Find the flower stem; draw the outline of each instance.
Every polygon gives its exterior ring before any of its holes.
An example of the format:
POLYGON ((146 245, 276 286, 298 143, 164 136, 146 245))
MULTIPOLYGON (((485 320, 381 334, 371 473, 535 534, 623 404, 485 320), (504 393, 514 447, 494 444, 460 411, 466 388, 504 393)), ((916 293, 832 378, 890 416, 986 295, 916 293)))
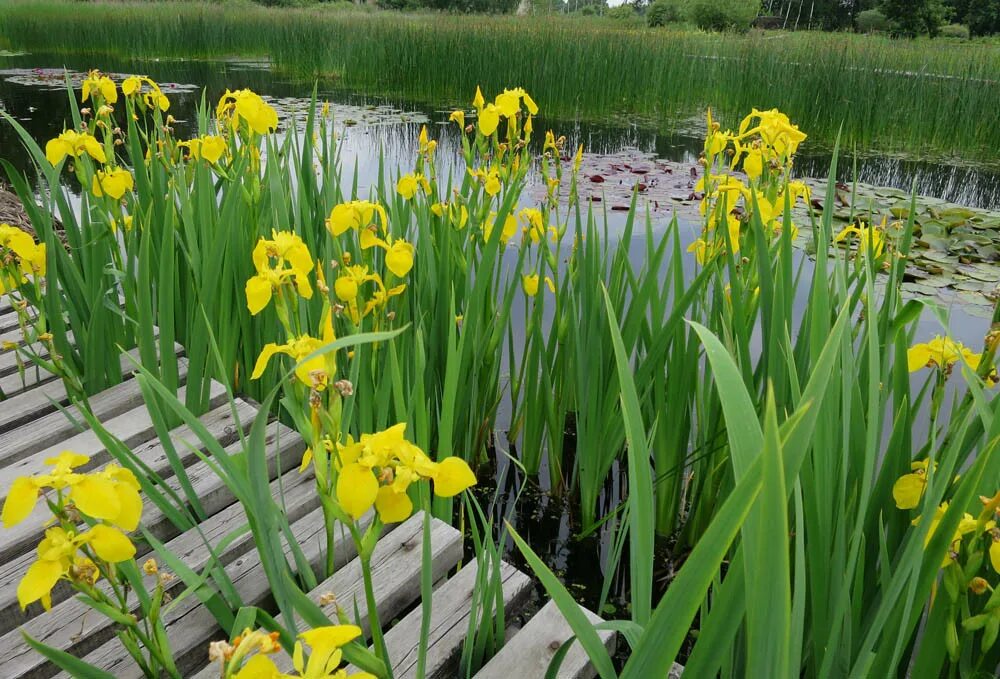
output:
POLYGON ((385 642, 377 610, 377 606, 374 595, 369 555, 361 555, 362 573, 372 639, 376 654, 385 664, 387 671, 387 679, 393 679, 392 667, 385 642))

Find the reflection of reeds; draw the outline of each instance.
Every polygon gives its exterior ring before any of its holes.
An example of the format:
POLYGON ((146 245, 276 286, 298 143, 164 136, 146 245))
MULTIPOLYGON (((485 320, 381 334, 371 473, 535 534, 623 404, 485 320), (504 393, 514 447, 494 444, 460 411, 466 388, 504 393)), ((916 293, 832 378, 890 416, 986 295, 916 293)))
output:
POLYGON ((690 115, 710 102, 729 118, 752 107, 777 107, 789 113, 819 140, 831 141, 843 124, 845 142, 864 148, 891 148, 919 152, 955 153, 987 160, 1000 142, 1000 132, 986 114, 1000 97, 1000 51, 989 45, 914 42, 845 34, 799 33, 770 38, 622 27, 602 20, 564 17, 513 17, 404 15, 357 10, 275 10, 243 6, 237 11, 207 4, 85 4, 48 1, 10 3, 0 15, 0 39, 12 48, 89 50, 140 55, 270 55, 280 66, 306 76, 335 76, 346 86, 439 104, 464 100, 477 84, 494 91, 517 82, 537 95, 551 117, 596 119, 619 112, 655 119, 663 128, 678 114, 690 115), (65 35, 81 36, 74 44, 65 42, 65 35))

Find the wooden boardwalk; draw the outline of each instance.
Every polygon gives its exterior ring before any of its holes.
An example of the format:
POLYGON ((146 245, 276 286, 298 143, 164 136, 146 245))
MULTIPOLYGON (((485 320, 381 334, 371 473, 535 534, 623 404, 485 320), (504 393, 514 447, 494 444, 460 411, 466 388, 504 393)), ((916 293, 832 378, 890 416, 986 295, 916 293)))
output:
MULTIPOLYGON (((113 623, 75 599, 65 582, 54 588, 52 612, 44 613, 38 603, 21 612, 16 599, 16 585, 32 561, 48 510, 39 507, 26 521, 9 530, 0 530, 0 679, 61 676, 58 669, 24 644, 20 629, 44 643, 83 658, 120 678, 143 677, 121 645, 113 623)), ((66 448, 90 456, 89 468, 100 467, 111 459, 96 435, 74 423, 61 381, 38 369, 19 370, 13 351, 0 352, 0 386, 8 399, 0 401, 0 502, 16 477, 44 471, 44 459, 66 448)), ((414 678, 421 619, 420 600, 422 516, 418 514, 396 526, 379 541, 372 559, 379 617, 387 628, 386 639, 396 678, 414 678)), ((469 608, 476 576, 476 562, 457 568, 463 556, 461 533, 437 519, 431 522, 432 574, 435 586, 426 677, 454 677, 468 623, 469 608)), ((169 433, 208 517, 197 528, 182 533, 151 503, 144 504, 143 524, 191 569, 200 572, 209 562, 202 536, 216 545, 245 521, 242 510, 223 483, 194 451, 201 448, 198 438, 184 425, 169 433)), ((314 570, 319 567, 324 542, 323 521, 311 474, 296 471, 305 445, 296 433, 274 421, 268 434, 268 456, 271 487, 276 497, 281 489, 289 522, 314 570)), ((179 491, 175 476, 147 412, 137 382, 131 378, 129 361, 122 357, 123 383, 91 398, 92 409, 110 432, 133 449, 141 460, 179 491)), ((520 631, 508 629, 509 643, 476 675, 476 679, 542 678, 549 660, 571 633, 557 608, 549 601, 520 631)), ((208 664, 207 643, 229 636, 196 597, 188 596, 164 617, 177 665, 184 677, 218 678, 220 668, 208 664)), ((244 602, 274 611, 267 581, 253 547, 252 536, 246 532, 226 543, 221 553, 222 564, 244 602)), ((335 547, 336 572, 309 594, 313 600, 331 592, 344 610, 366 610, 358 560, 346 530, 335 547)), ((212 385, 209 408, 200 421, 228 451, 239 450, 239 427, 248 428, 257 406, 241 399, 236 402, 237 422, 221 385, 212 385)), ((514 621, 532 597, 531 578, 505 563, 502 572, 506 620, 514 621)), ((595 676, 579 644, 573 645, 558 676, 567 679, 595 676)), ((6 298, 0 298, 0 341, 18 341, 16 318, 6 298)), ((180 347, 176 347, 182 383, 187 369, 180 347)), ((168 585, 175 596, 185 588, 179 578, 168 585)), ((613 633, 600 633, 610 649, 616 641, 613 633)), ((148 549, 140 542, 138 561, 148 549)), ((324 609, 334 619, 334 603, 324 609)), ((290 666, 290 659, 282 656, 277 662, 290 666)), ((366 618, 359 622, 368 635, 366 618)))

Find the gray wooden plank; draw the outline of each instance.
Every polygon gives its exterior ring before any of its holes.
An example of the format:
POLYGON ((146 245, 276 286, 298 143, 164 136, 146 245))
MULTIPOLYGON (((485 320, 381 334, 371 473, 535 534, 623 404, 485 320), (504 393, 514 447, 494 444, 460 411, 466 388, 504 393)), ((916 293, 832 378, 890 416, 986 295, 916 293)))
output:
POLYGON ((14 311, 12 307, 8 306, 5 310, 0 310, 0 333, 6 333, 15 328, 19 328, 19 317, 14 311))
MULTIPOLYGON (((550 601, 532 617, 474 677, 474 679, 507 679, 511 677, 544 677, 550 662, 565 641, 574 635, 569 625, 554 602, 550 601)), ((597 675, 579 641, 574 641, 566 655, 556 676, 560 679, 592 679, 597 675)), ((598 634, 609 652, 613 652, 617 635, 611 631, 599 631, 598 634)), ((582 607, 582 611, 591 623, 596 625, 604 621, 597 615, 582 607)))
MULTIPOLYGON (((70 450, 91 457, 89 462, 76 468, 80 472, 88 471, 101 465, 110 459, 107 451, 97 434, 93 430, 87 429, 50 447, 31 454, 9 465, 0 468, 0 502, 6 499, 7 492, 16 478, 41 473, 48 467, 44 461, 64 450, 70 450)), ((155 429, 147 407, 143 404, 134 409, 101 423, 106 431, 127 446, 133 448, 155 437, 155 429)), ((209 412, 229 403, 225 386, 212 380, 209 387, 208 404, 209 412)), ((178 397, 183 399, 184 391, 184 386, 179 390, 178 397)), ((252 418, 252 411, 248 411, 248 416, 252 418)), ((225 410, 220 414, 225 417, 225 410)))
MULTIPOLYGON (((0 352, 0 394, 7 398, 27 390, 38 384, 47 382, 56 378, 53 374, 21 357, 20 362, 15 351, 0 352)), ((159 327, 153 327, 154 338, 159 338, 159 327)), ((175 351, 179 353, 181 349, 175 342, 175 351)), ((40 355, 44 357, 49 354, 44 350, 40 355)), ((72 340, 72 333, 68 336, 72 340)), ((138 352, 135 352, 134 356, 138 356, 138 352)))
MULTIPOLYGON (((422 537, 423 513, 417 513, 401 524, 391 533, 381 537, 372 555, 371 566, 375 600, 379 618, 384 626, 420 597, 420 575, 422 567, 422 537)), ((336 600, 322 608, 330 620, 337 620, 337 606, 352 616, 356 606, 362 616, 356 622, 362 629, 366 638, 370 637, 370 628, 359 559, 355 558, 310 592, 310 598, 317 602, 322 594, 332 593, 336 600)), ((462 535, 458 530, 435 518, 431 524, 431 567, 433 580, 441 579, 462 558, 462 535)), ((218 665, 207 665, 191 679, 215 679, 219 673, 218 665)), ((272 657, 282 672, 292 672, 291 658, 283 652, 272 657)), ((305 628, 304 624, 297 620, 298 629, 305 628)))
MULTIPOLYGON (((373 552, 371 570, 378 615, 384 626, 419 597, 422 562, 422 531, 423 513, 418 513, 399 526, 396 531, 381 538, 373 552)), ((336 619, 336 609, 338 605, 352 616, 355 608, 363 613, 356 622, 366 636, 370 637, 370 621, 368 617, 360 559, 354 559, 311 592, 315 600, 324 593, 331 592, 337 601, 325 607, 325 613, 332 619, 336 619)), ((456 528, 434 518, 431 523, 431 571, 434 582, 442 578, 462 559, 462 535, 456 528)))
POLYGON ((18 318, 16 314, 10 314, 0 318, 0 345, 7 342, 12 342, 19 345, 24 343, 24 336, 18 322, 18 318))
MULTIPOLYGON (((7 295, 0 295, 0 333, 5 333, 14 328, 19 327, 19 319, 7 295)), ((123 308, 125 304, 125 297, 120 295, 120 302, 123 308)), ((37 316, 37 310, 32 309, 32 316, 37 316)))
MULTIPOLYGON (((24 643, 21 631, 48 645, 79 657, 94 650, 109 640, 117 630, 112 622, 76 599, 69 599, 53 607, 51 612, 36 617, 0 638, 0 658, 4 658, 3 671, 5 679, 44 679, 57 673, 59 669, 24 643)), ((165 544, 166 549, 193 570, 199 572, 209 564, 210 554, 204 543, 217 545, 234 531, 243 528, 246 520, 242 505, 235 503, 209 518, 204 522, 165 544)), ((272 497, 282 503, 285 515, 292 524, 320 505, 314 485, 314 475, 293 470, 271 483, 272 497)), ((247 530, 231 540, 218 556, 223 567, 254 548, 252 534, 247 530)), ((185 587, 179 578, 168 584, 166 591, 176 596, 185 587)), ((132 613, 140 611, 133 599, 132 613)))
POLYGON ((49 372, 37 366, 26 366, 23 372, 16 372, 8 375, 0 376, 0 393, 4 398, 8 398, 31 389, 38 385, 50 382, 55 380, 56 376, 49 372))
MULTIPOLYGON (((178 668, 182 675, 188 677, 207 662, 208 642, 228 636, 219 627, 210 611, 195 598, 190 597, 181 603, 165 617, 166 630, 178 668)), ((245 605, 257 605, 274 610, 269 582, 254 550, 227 566, 226 570, 245 605)), ((118 679, 143 679, 142 672, 124 649, 116 637, 83 659, 109 672, 118 679)), ((323 557, 326 539, 321 510, 316 510, 294 524, 292 530, 311 566, 316 569, 323 557)), ((339 566, 356 555, 349 532, 337 530, 334 550, 335 564, 339 566)))
MULTIPOLYGON (((60 378, 39 384, 35 387, 4 400, 0 413, 0 433, 34 420, 41 416, 57 410, 57 405, 65 405, 70 401, 63 382, 60 378)), ((139 354, 137 348, 121 355, 120 364, 123 377, 128 378, 136 368, 131 359, 138 359, 139 354)), ((175 352, 180 355, 182 347, 175 343, 175 352)))
MULTIPOLYGON (((0 375, 7 375, 18 371, 20 364, 30 360, 17 351, 11 350, 0 352, 0 375)), ((35 341, 30 348, 40 358, 46 358, 50 355, 49 348, 35 341)), ((19 345, 23 343, 20 329, 6 333, 4 339, 10 341, 16 341, 19 345)), ((70 344, 74 343, 72 332, 67 332, 67 339, 70 344)))
MULTIPOLYGON (((26 424, 0 433, 0 467, 10 465, 38 451, 61 442, 83 429, 87 424, 76 406, 71 406, 41 416, 26 424)), ((144 401, 138 382, 133 379, 129 379, 89 398, 89 409, 99 421, 108 420, 141 406, 144 401)), ((178 371, 181 384, 186 382, 188 363, 186 359, 178 359, 178 371)))
MULTIPOLYGON (((434 591, 432 599, 431 619, 426 662, 426 679, 440 678, 457 676, 457 666, 463 641, 468 628, 471 603, 478 567, 476 561, 472 561, 434 591)), ((385 635, 385 641, 393 666, 393 674, 396 679, 415 678, 420 637, 422 611, 419 605, 385 635)), ((508 616, 514 616, 530 597, 532 584, 530 577, 503 561, 500 575, 505 611, 508 616)))
MULTIPOLYGON (((24 621, 24 614, 19 612, 15 591, 17 582, 35 557, 29 552, 0 564, 0 633, 6 633, 12 626, 24 621)), ((186 472, 193 488, 207 515, 212 515, 231 503, 233 498, 225 484, 205 462, 201 461, 188 467, 186 472)), ((274 462, 279 459, 282 472, 297 464, 304 446, 297 434, 276 423, 271 424, 267 437, 269 471, 273 474, 278 465, 274 462)), ((143 523, 159 540, 171 539, 179 531, 148 499, 144 504, 143 523)), ((155 458, 165 455, 161 444, 157 441, 147 443, 143 449, 135 451, 137 455, 155 458)), ((53 603, 64 600, 72 591, 64 583, 60 583, 52 592, 53 603)), ((170 475, 165 481, 166 485, 174 491, 179 493, 179 482, 170 475)), ((185 452, 187 459, 194 455, 187 445, 177 442, 178 454, 185 452)), ((225 449, 230 455, 242 451, 242 444, 238 441, 225 449)), ((223 428, 226 435, 233 439, 238 434, 230 425, 223 428)), ((28 616, 42 611, 40 605, 34 604, 27 609, 28 616)), ((141 542, 138 546, 140 555, 149 550, 141 542)), ((196 449, 201 446, 192 435, 190 441, 196 449)))
MULTIPOLYGON (((88 463, 77 468, 79 472, 90 471, 110 461, 110 455, 95 432, 88 430, 0 469, 0 494, 4 500, 15 478, 44 472, 49 468, 43 461, 65 450, 70 450, 91 457, 88 463)), ((140 460, 156 473, 169 476, 173 471, 162 447, 156 439, 154 426, 145 405, 105 422, 106 429, 128 447, 137 451, 140 460)), ((40 502, 32 513, 23 522, 0 533, 0 563, 33 549, 41 536, 40 528, 50 516, 49 508, 40 502)), ((226 400, 224 388, 219 384, 215 408, 204 415, 200 420, 224 441, 229 443, 236 437, 231 408, 226 400)), ((177 442, 178 453, 183 460, 192 461, 195 455, 184 442, 197 438, 190 428, 182 426, 171 432, 171 438, 177 442)), ((237 411, 243 425, 255 415, 256 409, 240 401, 237 411)))

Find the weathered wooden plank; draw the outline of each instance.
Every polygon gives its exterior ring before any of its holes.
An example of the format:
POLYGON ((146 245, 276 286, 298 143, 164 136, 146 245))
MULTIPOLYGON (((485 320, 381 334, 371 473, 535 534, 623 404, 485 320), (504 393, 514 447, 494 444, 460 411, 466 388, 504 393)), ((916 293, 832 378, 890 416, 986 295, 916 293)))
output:
MULTIPOLYGON (((110 458, 107 451, 97 434, 90 428, 50 447, 31 454, 9 465, 0 468, 0 503, 4 500, 13 481, 18 477, 40 473, 46 469, 45 460, 64 450, 70 450, 89 456, 89 462, 76 468, 79 472, 89 471, 105 463, 110 458)), ((155 437, 155 428, 147 407, 141 406, 101 423, 106 431, 130 448, 146 442, 155 437)), ((224 404, 228 405, 227 393, 223 385, 214 381, 210 383, 208 406, 210 413, 224 404)), ((222 409, 217 413, 209 416, 208 422, 217 417, 227 418, 226 410, 222 409)), ((247 410, 247 417, 253 417, 254 410, 247 410)), ((178 398, 183 398, 184 388, 179 391, 178 398)), ((186 435, 194 435, 189 429, 186 435)))
MULTIPOLYGON (((63 381, 59 379, 54 379, 22 392, 5 400, 0 408, 0 433, 34 420, 57 409, 57 405, 62 406, 70 402, 63 381)), ((130 376, 136 367, 131 359, 138 359, 139 355, 138 348, 121 355, 120 364, 123 377, 130 376)), ((182 347, 175 343, 175 354, 181 354, 182 347)))
MULTIPOLYGON (((5 500, 14 478, 44 472, 47 468, 43 461, 66 449, 92 457, 90 461, 76 469, 81 472, 90 471, 110 460, 110 455, 95 432, 88 430, 47 449, 35 453, 8 467, 0 468, 0 492, 5 500)), ((139 459, 157 474, 170 476, 173 472, 163 448, 155 438, 155 430, 145 407, 139 407, 107 422, 105 426, 114 435, 140 455, 139 459)), ((0 532, 0 563, 34 548, 41 536, 40 528, 51 515, 46 505, 40 502, 31 515, 18 525, 0 532)), ((200 420, 227 443, 236 438, 231 407, 226 403, 207 413, 200 420)), ((186 442, 196 438, 190 428, 183 426, 174 430, 171 434, 182 460, 191 461, 196 457, 186 442)), ((236 410, 244 428, 257 411, 251 406, 241 402, 236 410)), ((226 393, 219 384, 222 394, 215 399, 223 401, 226 393)))
MULTIPOLYGON (((390 534, 382 536, 373 553, 370 566, 375 589, 377 609, 380 620, 388 621, 420 596, 420 574, 422 567, 422 528, 423 514, 419 513, 409 518, 390 534)), ((328 617, 335 619, 337 606, 348 612, 367 610, 360 559, 354 559, 317 587, 310 595, 315 599, 325 593, 333 593, 337 601, 324 608, 328 617)), ((458 530, 435 518, 431 524, 431 562, 432 578, 437 581, 459 562, 462 556, 462 535, 458 530)), ((370 635, 370 621, 364 612, 358 623, 366 636, 370 635)))
MULTIPOLYGON (((35 557, 29 552, 0 564, 0 633, 5 633, 14 625, 24 621, 24 616, 19 613, 15 593, 16 583, 35 557)), ((205 462, 199 462, 186 468, 187 476, 207 515, 212 515, 232 502, 232 495, 224 483, 205 462)), ((282 426, 272 422, 267 438, 269 469, 273 477, 278 459, 283 472, 298 463, 303 447, 301 437, 282 426)), ((158 539, 165 540, 177 534, 177 528, 148 500, 144 504, 143 523, 158 539)), ((151 441, 144 450, 135 451, 137 455, 152 457, 165 454, 160 443, 151 441)), ((72 591, 61 582, 52 592, 53 603, 64 600, 72 591)), ((189 460, 194 454, 186 444, 177 443, 178 454, 185 450, 184 457, 189 460)), ((174 492, 180 492, 178 480, 171 476, 164 481, 174 492)), ((230 455, 242 451, 242 444, 238 441, 226 449, 230 455)), ((226 427, 227 436, 235 439, 237 432, 230 427, 226 427)), ((29 609, 30 615, 41 611, 40 605, 32 605, 29 609)), ((149 550, 141 542, 138 546, 140 555, 149 550)), ((200 446, 192 436, 191 443, 196 448, 200 446)))
POLYGON ((5 343, 14 343, 19 345, 24 342, 23 332, 19 326, 16 314, 11 314, 7 316, 0 316, 0 347, 5 343))
MULTIPOLYGON (((468 627, 471 604, 478 566, 476 561, 472 561, 434 591, 433 595, 425 677, 429 679, 457 676, 457 664, 468 627)), ((417 662, 421 629, 422 607, 418 606, 384 636, 393 667, 393 675, 398 679, 416 677, 417 662)), ((515 615, 530 597, 532 584, 530 578, 503 561, 500 576, 504 606, 507 616, 515 615)))
MULTIPOLYGON (((228 636, 219 627, 209 610, 193 597, 188 597, 165 617, 166 630, 178 668, 182 675, 188 677, 207 662, 208 642, 228 636)), ((254 550, 232 562, 226 569, 244 604, 273 608, 269 582, 254 550)), ((142 672, 122 646, 116 637, 83 659, 109 672, 118 679, 142 679, 142 672)), ((292 525, 292 529, 305 557, 314 569, 318 567, 323 556, 325 543, 325 526, 319 509, 292 525)), ((338 530, 334 548, 337 566, 356 555, 349 533, 338 530)))
MULTIPOLYGON (((64 409, 44 415, 27 424, 0 433, 0 467, 12 464, 38 451, 66 440, 86 426, 85 419, 75 406, 69 406, 64 409)), ((132 378, 89 398, 90 410, 97 419, 104 421, 118 416, 143 404, 143 398, 138 382, 132 378)), ((184 359, 178 359, 178 372, 181 383, 186 382, 188 362, 184 359)))
POLYGON ((12 330, 19 327, 19 318, 17 314, 13 312, 13 308, 9 306, 4 310, 0 310, 0 333, 7 333, 12 330))
MULTIPOLYGON (((550 662, 565 641, 574 636, 572 630, 555 603, 550 600, 528 623, 509 640, 498 653, 475 675, 473 679, 507 679, 511 677, 544 677, 550 662)), ((556 676, 560 679, 592 679, 597 675, 579 641, 574 641, 566 655, 556 676)), ((598 634, 608 651, 613 653, 616 637, 613 631, 599 631, 598 634)), ((590 622, 596 625, 602 622, 600 617, 586 609, 580 607, 590 622)))
MULTIPOLYGON (((21 631, 50 646, 69 652, 79 657, 94 650, 109 640, 115 634, 115 627, 107 617, 98 614, 77 599, 69 599, 53 607, 51 612, 38 616, 0 638, 0 658, 4 658, 2 675, 7 679, 43 679, 56 674, 59 670, 24 642, 21 631)), ((246 518, 241 504, 235 503, 164 545, 166 549, 193 570, 199 572, 209 564, 210 553, 205 544, 217 545, 231 533, 245 527, 246 518)), ((272 497, 281 503, 290 522, 295 523, 319 505, 319 498, 315 491, 313 474, 293 470, 271 484, 272 497)), ((252 534, 245 529, 238 537, 232 539, 218 556, 223 567, 250 551, 254 544, 252 534)), ((167 586, 167 592, 176 595, 185 587, 179 577, 167 586)), ((132 613, 139 612, 138 606, 133 602, 132 613)))
MULTIPOLYGON (((423 514, 418 513, 398 526, 392 533, 382 536, 373 552, 371 564, 374 593, 379 619, 385 624, 419 598, 422 561, 422 536, 423 514)), ((336 600, 322 608, 329 619, 337 620, 337 606, 352 616, 356 606, 362 617, 356 621, 363 630, 366 637, 370 637, 370 622, 368 618, 360 560, 355 558, 349 564, 342 566, 329 578, 317 586, 309 595, 316 602, 322 594, 332 593, 336 600)), ((431 522, 431 561, 432 577, 436 580, 444 577, 448 571, 458 563, 462 555, 462 536, 459 531, 445 523, 436 519, 431 522)), ((291 658, 284 652, 271 657, 283 672, 292 671, 291 658)), ((191 679, 215 679, 220 672, 216 665, 208 665, 191 679)), ((297 626, 301 629, 306 626, 297 619, 297 626)))
MULTIPOLYGON (((44 383, 56 379, 53 374, 27 360, 23 356, 19 359, 15 351, 0 351, 0 394, 7 398, 28 390, 38 384, 44 383)), ((159 327, 154 327, 153 331, 154 339, 159 338, 159 327)), ((48 351, 42 351, 39 355, 44 358, 48 356, 48 351)), ((181 348, 175 344, 175 351, 180 352, 181 348)), ((72 333, 68 333, 68 337, 72 342, 72 333)), ((133 354, 138 357, 138 351, 133 354)))
MULTIPOLYGON (((5 333, 14 328, 19 327, 19 319, 18 314, 14 313, 14 309, 8 295, 0 295, 0 333, 5 333)), ((120 303, 124 308, 125 304, 125 299, 123 295, 119 297, 120 303)), ((37 309, 32 309, 32 316, 38 316, 37 309)))
MULTIPOLYGON (((0 352, 0 375, 6 375, 17 372, 18 367, 21 363, 30 360, 22 355, 19 358, 19 352, 12 350, 0 352)), ((40 358, 47 358, 50 354, 48 347, 42 345, 36 342, 32 348, 33 352, 40 358)), ((5 341, 13 341, 19 344, 22 343, 21 331, 19 330, 9 332, 4 336, 5 341)), ((67 339, 71 345, 74 341, 72 332, 67 332, 67 339)))

